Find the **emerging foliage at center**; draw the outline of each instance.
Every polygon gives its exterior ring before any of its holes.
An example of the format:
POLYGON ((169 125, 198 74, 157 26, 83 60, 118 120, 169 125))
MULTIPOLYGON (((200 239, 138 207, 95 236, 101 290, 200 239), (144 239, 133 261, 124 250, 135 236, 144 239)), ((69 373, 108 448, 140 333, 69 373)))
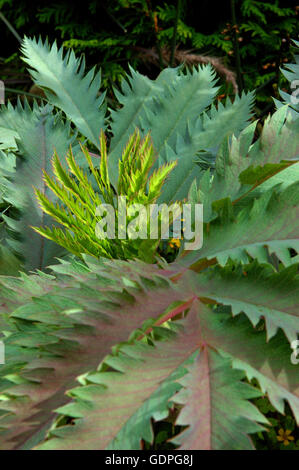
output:
MULTIPOLYGON (((154 149, 148 134, 142 141, 137 130, 130 138, 119 162, 119 178, 116 192, 110 182, 107 159, 107 148, 104 134, 102 131, 100 139, 101 150, 99 171, 94 165, 87 148, 81 147, 93 179, 79 167, 75 160, 72 150, 68 153, 67 162, 69 173, 64 169, 56 153, 54 157, 53 164, 54 181, 45 171, 44 176, 46 184, 50 189, 63 204, 61 206, 52 202, 40 191, 36 190, 38 200, 44 212, 50 215, 59 223, 66 227, 66 232, 59 227, 47 228, 34 228, 37 232, 62 246, 79 257, 84 253, 100 258, 99 257, 128 259, 138 255, 139 258, 151 261, 159 240, 123 240, 114 235, 113 239, 106 238, 100 239, 97 233, 97 221, 102 219, 97 216, 97 209, 104 203, 108 204, 113 208, 116 219, 113 223, 117 235, 119 223, 118 216, 118 196, 125 196, 127 205, 140 204, 146 207, 156 202, 161 193, 162 187, 167 177, 176 164, 176 162, 165 164, 148 176, 155 160, 154 149)), ((128 219, 128 224, 133 218, 133 214, 128 219)), ((149 236, 150 226, 146 227, 149 236)))

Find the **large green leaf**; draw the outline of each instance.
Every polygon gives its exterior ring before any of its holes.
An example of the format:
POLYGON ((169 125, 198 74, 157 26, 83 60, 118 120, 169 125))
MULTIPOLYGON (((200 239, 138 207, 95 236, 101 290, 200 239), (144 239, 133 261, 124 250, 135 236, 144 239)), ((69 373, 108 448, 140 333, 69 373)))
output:
POLYGON ((286 118, 287 110, 286 105, 266 120, 260 137, 253 143, 256 123, 252 123, 242 131, 238 137, 233 136, 223 141, 217 154, 215 165, 215 170, 212 175, 209 170, 204 173, 197 184, 191 189, 190 198, 195 202, 201 202, 204 206, 204 221, 209 222, 218 215, 214 203, 228 197, 231 201, 238 201, 238 206, 246 205, 248 201, 281 182, 290 184, 291 180, 298 181, 296 177, 296 162, 299 158, 299 130, 298 123, 288 121, 286 125, 283 125, 286 118), (290 164, 294 166, 287 171, 290 164))
POLYGON ((234 213, 234 208, 228 199, 219 209, 221 215, 205 227, 203 245, 200 250, 190 252, 180 260, 185 266, 189 266, 204 258, 211 259, 215 258, 223 267, 229 258, 236 261, 248 262, 250 256, 262 262, 269 262, 269 253, 275 253, 282 262, 287 266, 294 262, 291 256, 290 248, 299 251, 299 181, 280 191, 269 190, 265 192, 250 205, 245 206, 241 211, 234 213))
MULTIPOLYGON (((215 149, 226 135, 239 132, 245 126, 249 119, 253 98, 252 94, 244 95, 240 98, 236 97, 234 103, 227 101, 225 106, 219 104, 217 110, 214 106, 208 113, 203 114, 211 104, 218 89, 214 85, 214 74, 210 66, 192 70, 184 75, 181 71, 165 69, 154 82, 133 71, 128 83, 124 81, 122 87, 122 93, 116 92, 117 98, 123 106, 120 110, 112 111, 112 130, 113 136, 110 149, 109 162, 113 175, 117 175, 117 163, 124 145, 126 132, 133 131, 136 126, 141 128, 143 132, 151 131, 153 142, 158 156, 157 164, 178 159, 178 164, 161 196, 160 201, 168 201, 186 197, 188 189, 193 179, 200 175, 200 166, 195 164, 199 151, 211 148, 215 149)), ((214 154, 209 159, 207 150, 199 161, 207 160, 207 164, 213 164, 214 154)))
POLYGON ((217 109, 214 105, 209 112, 198 115, 198 118, 189 119, 186 129, 181 131, 177 138, 176 145, 171 148, 167 148, 166 156, 167 162, 178 158, 178 164, 170 176, 168 183, 160 198, 160 202, 164 202, 180 200, 186 197, 192 181, 202 177, 201 167, 214 166, 215 159, 217 154, 218 148, 225 138, 238 133, 247 126, 253 102, 253 94, 250 93, 241 95, 241 99, 237 96, 232 104, 228 98, 224 106, 219 102, 217 109))
MULTIPOLYGON (((208 66, 196 69, 194 68, 192 72, 188 71, 184 74, 182 74, 174 81, 165 86, 162 94, 156 96, 149 107, 145 108, 145 114, 140 117, 143 126, 150 129, 155 147, 157 153, 162 160, 168 161, 167 148, 169 147, 176 151, 178 137, 184 137, 187 130, 187 124, 197 120, 201 114, 212 102, 218 89, 215 86, 215 74, 211 67, 208 66)), ((176 153, 180 156, 179 152, 176 153)))
POLYGON ((30 72, 35 83, 39 86, 43 88, 49 101, 56 106, 61 109, 76 126, 79 131, 92 142, 95 146, 99 148, 99 138, 101 129, 105 129, 105 106, 104 101, 105 93, 98 96, 101 83, 101 78, 99 73, 95 74, 94 68, 85 74, 85 58, 77 59, 73 51, 68 51, 63 57, 63 48, 58 49, 55 41, 51 48, 46 40, 43 44, 42 39, 36 40, 25 37, 22 44, 23 59, 30 67, 30 72))
POLYGON ((14 375, 7 373, 0 367, 3 377, 0 386, 7 399, 0 401, 0 448, 7 449, 30 448, 30 442, 37 439, 41 431, 50 427, 55 416, 54 410, 68 401, 65 391, 75 386, 77 377, 97 368, 113 346, 123 341, 127 341, 134 330, 142 327, 144 321, 159 317, 172 302, 189 298, 187 289, 185 296, 170 287, 167 280, 158 278, 160 269, 156 266, 150 267, 148 275, 146 265, 137 265, 126 263, 118 263, 104 266, 97 264, 96 274, 83 265, 76 263, 71 267, 67 262, 56 267, 60 280, 59 282, 49 276, 43 275, 29 277, 24 275, 20 279, 0 277, 0 321, 6 319, 1 313, 10 314, 10 319, 3 328, 6 332, 6 367, 15 369, 14 375))
POLYGON ((6 108, 0 115, 0 122, 8 126, 12 119, 16 117, 16 128, 18 135, 16 142, 18 148, 16 162, 16 171, 6 179, 5 200, 13 207, 19 210, 18 219, 2 215, 12 233, 7 242, 12 250, 22 257, 25 269, 43 269, 51 263, 56 256, 62 255, 63 251, 59 246, 43 238, 32 230, 31 225, 40 226, 45 224, 47 219, 39 206, 34 193, 34 187, 39 189, 44 194, 49 192, 43 179, 43 170, 52 173, 51 161, 55 148, 59 155, 64 156, 73 140, 70 131, 70 126, 64 123, 60 115, 54 115, 50 105, 39 108, 35 106, 32 112, 27 104, 23 109, 20 104, 17 109, 6 108))
MULTIPOLYGON (((86 375, 87 385, 74 389, 70 393, 76 401, 58 410, 64 414, 76 418, 73 425, 55 429, 51 432, 52 438, 43 445, 41 449, 128 449, 140 449, 140 438, 151 441, 153 437, 149 427, 151 418, 161 419, 166 417, 170 403, 167 403, 178 386, 174 381, 184 375, 181 366, 201 347, 198 365, 200 370, 198 379, 194 385, 199 395, 193 402, 198 412, 205 416, 200 424, 202 433, 206 433, 205 440, 191 438, 192 449, 200 449, 207 448, 220 449, 229 444, 234 449, 251 447, 246 432, 255 432, 262 428, 250 421, 258 420, 264 422, 265 418, 245 399, 259 396, 260 392, 240 383, 243 374, 232 370, 229 364, 203 344, 202 331, 200 317, 210 313, 202 303, 191 311, 184 323, 184 329, 165 341, 157 343, 155 347, 142 344, 121 348, 117 356, 107 358, 105 362, 118 372, 97 372, 86 375), (224 402, 227 402, 227 394, 239 395, 238 405, 224 412, 224 402), (200 389, 204 391, 200 397, 200 389), (206 440, 211 444, 206 446, 206 440), (223 438, 218 438, 221 433, 223 438)), ((190 424, 190 420, 182 423, 190 424)), ((183 396, 179 394, 178 401, 183 396)), ((186 384, 185 377, 182 383, 186 384)), ((177 401, 177 395, 173 398, 177 401)))
POLYGON ((244 311, 255 327, 261 318, 265 319, 268 340, 274 336, 279 328, 284 331, 290 342, 297 339, 299 332, 299 279, 297 274, 298 266, 294 265, 275 273, 273 268, 260 266, 255 260, 251 265, 227 266, 223 269, 217 266, 199 274, 194 287, 198 296, 211 299, 225 305, 230 305, 234 316, 244 311))

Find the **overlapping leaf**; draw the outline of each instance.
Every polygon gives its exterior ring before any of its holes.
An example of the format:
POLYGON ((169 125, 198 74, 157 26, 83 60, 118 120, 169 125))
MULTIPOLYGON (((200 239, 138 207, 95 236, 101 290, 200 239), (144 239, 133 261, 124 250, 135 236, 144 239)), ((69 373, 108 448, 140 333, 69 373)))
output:
POLYGON ((200 302, 195 301, 186 319, 182 322, 183 330, 178 330, 176 336, 169 334, 167 339, 152 346, 144 345, 122 346, 116 355, 106 358, 106 364, 116 370, 92 372, 85 377, 85 383, 70 392, 73 402, 57 411, 74 419, 71 425, 54 428, 50 434, 50 439, 42 445, 40 449, 139 449, 141 437, 151 442, 152 436, 149 426, 150 418, 163 419, 167 412, 167 396, 170 405, 173 401, 185 405, 176 424, 191 426, 173 441, 181 444, 183 449, 249 449, 253 447, 248 435, 262 429, 257 423, 267 423, 266 419, 248 400, 262 393, 241 382, 245 371, 249 378, 256 377, 260 381, 263 391, 267 391, 274 405, 283 413, 283 399, 287 400, 299 420, 299 391, 297 381, 297 370, 286 364, 286 354, 290 351, 281 335, 278 341, 274 338, 267 346, 264 333, 253 332, 249 322, 243 318, 231 319, 229 314, 214 313, 200 302), (172 397, 171 392, 177 391, 177 382, 184 388, 172 397), (188 375, 184 375, 181 367, 190 369, 188 375), (246 341, 246 356, 243 352, 242 342, 246 341), (278 346, 280 356, 273 353, 278 346), (237 370, 232 370, 231 360, 237 370), (191 362, 195 360, 189 367, 185 361, 191 362), (254 350, 259 345, 259 351, 254 350))
POLYGON ((205 348, 195 362, 189 369, 189 374, 179 381, 184 387, 174 398, 175 402, 184 406, 175 424, 189 427, 182 434, 172 440, 186 450, 198 449, 203 450, 249 450, 253 449, 253 445, 247 433, 253 433, 263 429, 255 421, 266 422, 266 420, 254 406, 246 400, 260 395, 259 391, 242 382, 245 373, 231 369, 231 362, 222 357, 210 348, 205 348))
POLYGON ((286 105, 266 120, 260 138, 253 143, 254 134, 256 123, 252 123, 241 132, 239 136, 224 140, 217 155, 213 177, 208 170, 203 174, 198 184, 194 184, 191 190, 190 197, 193 202, 201 202, 204 206, 204 221, 208 222, 217 216, 217 202, 228 198, 233 202, 238 201, 239 206, 245 205, 248 200, 260 195, 267 189, 272 188, 281 181, 290 184, 291 180, 297 181, 296 174, 297 162, 299 158, 299 130, 298 123, 289 121, 284 125, 287 114, 286 105), (291 164, 292 168, 286 171, 291 164))
MULTIPOLYGON (((233 371, 227 362, 204 346, 204 332, 201 327, 200 317, 210 313, 204 305, 198 303, 198 308, 191 311, 184 323, 184 329, 173 336, 169 334, 168 340, 157 343, 155 347, 142 344, 122 348, 117 356, 106 359, 106 364, 112 367, 118 372, 96 372, 87 375, 88 384, 70 391, 76 401, 58 410, 76 419, 74 425, 55 429, 51 433, 52 438, 43 445, 41 449, 136 449, 140 448, 140 438, 151 441, 150 418, 162 419, 167 416, 169 400, 178 387, 177 381, 183 374, 183 366, 201 347, 200 357, 202 377, 197 383, 196 388, 202 387, 207 395, 207 401, 202 397, 196 403, 196 409, 206 415, 200 425, 210 443, 210 448, 218 449, 228 444, 226 435, 230 436, 230 443, 234 449, 242 446, 249 447, 246 431, 251 432, 262 428, 248 420, 265 420, 263 416, 250 404, 244 400, 261 394, 239 382, 242 374, 233 371), (244 396, 239 401, 239 406, 223 412, 223 404, 226 399, 227 388, 230 394, 233 390, 244 396), (218 372, 225 361, 229 373, 218 372), (217 439, 220 433, 224 434, 223 443, 218 444, 217 439), (242 440, 238 427, 237 422, 245 435, 242 440), (212 358, 208 365, 206 359, 208 354, 212 358), (209 375, 208 384, 203 380, 209 375)), ((197 439, 193 448, 206 448, 205 440, 197 439)))
POLYGON ((25 267, 28 270, 37 268, 41 270, 53 262, 55 256, 60 256, 64 252, 55 244, 44 239, 32 230, 31 225, 44 225, 45 217, 36 200, 33 187, 38 188, 43 195, 49 192, 43 179, 43 169, 52 174, 51 160, 55 149, 60 155, 65 155, 73 138, 70 134, 70 127, 62 122, 61 115, 52 115, 52 108, 48 105, 40 108, 34 107, 33 111, 26 105, 14 111, 10 108, 6 109, 0 117, 9 124, 13 118, 17 116, 17 127, 18 135, 16 142, 18 148, 16 162, 16 171, 6 179, 6 189, 4 193, 5 200, 13 207, 19 210, 20 216, 14 218, 2 215, 9 228, 13 233, 7 242, 12 250, 21 256, 25 267))
MULTIPOLYGON (((78 376, 96 368, 109 352, 112 346, 128 339, 134 330, 142 327, 144 321, 159 317, 170 304, 179 300, 184 300, 184 296, 168 287, 168 282, 158 278, 149 273, 147 282, 145 264, 142 277, 134 271, 134 265, 130 266, 124 263, 119 271, 119 266, 105 269, 98 267, 99 274, 88 273, 88 269, 80 264, 69 270, 69 264, 62 264, 60 271, 72 272, 72 278, 63 276, 58 284, 47 277, 36 282, 36 276, 20 279, 0 278, 1 290, 2 312, 11 312, 12 316, 5 328, 9 337, 6 339, 7 367, 16 368, 19 378, 16 385, 11 385, 9 375, 4 373, 4 380, 6 399, 0 403, 1 414, 0 421, 1 433, 0 437, 1 449, 26 448, 33 439, 38 439, 39 433, 45 428, 49 428, 54 418, 53 411, 58 407, 66 403, 65 391, 75 385, 75 380, 78 376)), ((185 300, 190 294, 185 288, 185 300)))
MULTIPOLYGON (((156 348, 142 344, 134 346, 118 346, 113 357, 104 359, 114 345, 127 341, 134 330, 142 327, 147 329, 164 314, 164 321, 188 308, 197 297, 207 303, 207 297, 231 305, 235 313, 250 310, 251 297, 244 298, 242 305, 236 298, 236 292, 241 282, 236 275, 237 287, 233 285, 234 273, 224 273, 226 296, 225 300, 217 291, 219 279, 182 270, 180 279, 170 265, 167 269, 141 263, 113 261, 106 264, 87 259, 89 268, 82 263, 63 263, 54 267, 59 279, 46 277, 1 278, 3 305, 2 312, 13 312, 4 329, 9 333, 6 342, 8 354, 7 372, 4 368, 0 386, 6 398, 0 405, 3 412, 0 422, 2 433, 0 441, 3 448, 26 448, 42 439, 53 420, 53 410, 69 401, 65 392, 74 386, 76 377, 93 370, 86 378, 88 384, 70 394, 78 399, 78 405, 70 405, 61 412, 82 418, 77 425, 55 430, 54 435, 65 437, 50 439, 45 448, 137 448, 141 438, 151 440, 150 418, 161 419, 166 416, 173 393, 181 387, 175 380, 182 378, 185 361, 191 360, 196 351, 205 350, 209 358, 213 350, 229 356, 237 367, 245 371, 249 377, 257 377, 279 411, 283 413, 283 399, 288 400, 299 420, 297 370, 285 360, 291 352, 283 336, 277 334, 267 345, 265 334, 254 332, 250 323, 242 316, 232 320, 230 314, 217 314, 199 302, 189 315, 183 331, 173 325, 179 337, 163 334, 165 341, 156 344, 156 348), (95 372, 102 360, 123 374, 95 372), (279 356, 272 353, 279 344, 279 356), (246 342, 246 355, 241 349, 246 342)), ((232 442, 218 438, 219 428, 223 423, 238 436, 235 441, 236 448, 251 446, 246 434, 259 429, 248 418, 263 421, 246 401, 241 400, 237 415, 222 416, 222 406, 217 394, 209 398, 213 404, 212 414, 203 406, 199 411, 209 423, 211 434, 205 438, 200 430, 197 443, 198 447, 222 448, 232 442), (238 420, 240 409, 244 418, 242 435, 239 428, 238 420)), ((291 287, 291 295, 285 295, 276 309, 277 326, 289 330, 296 311, 291 287)), ((269 318, 275 299, 269 290, 270 279, 266 275, 257 292, 255 303, 257 310, 269 318)), ((239 382, 243 375, 232 372, 229 363, 220 360, 222 372, 215 378, 215 388, 223 375, 234 380, 230 387, 245 398, 253 397, 239 382)), ((214 356, 210 363, 211 370, 219 370, 214 356)), ((277 278, 288 280, 286 273, 277 278)), ((182 441, 184 446, 193 445, 182 441)), ((208 366, 205 358, 203 367, 208 366)))
POLYGON ((208 225, 205 230, 203 247, 197 251, 190 252, 182 258, 182 262, 185 266, 189 266, 204 258, 210 259, 215 258, 223 267, 229 258, 235 261, 249 262, 250 257, 255 258, 261 262, 269 262, 269 254, 275 253, 281 261, 287 266, 293 263, 290 250, 291 248, 298 252, 299 248, 299 181, 278 192, 271 189, 264 193, 250 205, 245 206, 242 210, 236 213, 230 201, 226 200, 220 207, 220 216, 208 225))
MULTIPOLYGON (((178 164, 161 196, 159 201, 166 202, 186 197, 188 188, 193 180, 200 175, 200 167, 196 163, 198 151, 217 147, 225 136, 237 133, 244 128, 250 116, 253 98, 251 93, 237 97, 232 104, 228 99, 225 106, 219 104, 218 109, 214 107, 203 115, 212 102, 217 90, 214 86, 214 74, 211 68, 207 66, 184 74, 177 71, 164 70, 154 82, 133 71, 128 83, 124 80, 122 93, 117 92, 116 96, 123 106, 120 110, 112 112, 112 126, 113 138, 111 144, 109 163, 113 171, 113 175, 117 175, 117 163, 125 142, 124 136, 126 131, 133 131, 136 126, 140 127, 143 132, 151 131, 153 142, 159 157, 157 164, 178 159, 178 164)), ((206 150, 205 155, 208 164, 213 164, 215 156, 209 158, 206 150)))
POLYGON ((62 110, 77 127, 77 129, 97 147, 99 147, 99 137, 101 129, 105 129, 105 107, 104 100, 105 94, 98 95, 101 84, 100 73, 95 74, 94 68, 85 74, 85 58, 77 59, 73 51, 69 51, 63 56, 63 48, 58 49, 56 42, 50 47, 47 41, 43 43, 41 39, 37 40, 25 37, 22 46, 23 60, 29 65, 31 74, 36 84, 43 88, 49 101, 62 110))

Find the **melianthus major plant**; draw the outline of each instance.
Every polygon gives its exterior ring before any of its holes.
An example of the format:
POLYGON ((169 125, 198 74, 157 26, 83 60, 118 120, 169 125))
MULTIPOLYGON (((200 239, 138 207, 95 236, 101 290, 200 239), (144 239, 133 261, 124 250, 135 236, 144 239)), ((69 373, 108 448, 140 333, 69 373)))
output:
MULTIPOLYGON (((207 67, 185 74, 176 69, 165 69, 155 82, 134 72, 117 95, 123 108, 112 112, 109 130, 111 137, 107 150, 110 183, 115 189, 122 176, 117 170, 124 147, 137 126, 144 135, 150 130, 154 148, 158 155, 157 168, 163 164, 178 161, 158 201, 185 200, 204 204, 204 243, 200 250, 186 252, 183 243, 176 261, 169 264, 161 258, 154 264, 136 260, 109 260, 80 253, 81 257, 62 258, 45 273, 44 269, 58 252, 57 244, 46 245, 47 240, 32 231, 29 226, 48 225, 34 195, 33 183, 43 204, 53 196, 41 175, 46 170, 50 187, 54 179, 50 163, 55 148, 58 156, 66 155, 71 143, 74 155, 69 160, 74 179, 66 180, 59 196, 67 194, 67 185, 88 178, 88 168, 95 171, 101 187, 107 175, 105 163, 88 150, 92 144, 102 150, 97 137, 106 128, 104 98, 98 95, 93 71, 84 76, 83 65, 70 53, 64 58, 61 50, 25 39, 24 50, 37 85, 44 87, 52 106, 3 107, 0 114, 1 158, 5 239, 2 248, 2 265, 8 258, 13 268, 22 249, 27 269, 39 268, 35 273, 22 272, 18 277, 0 276, 0 325, 6 353, 6 363, 0 366, 0 449, 138 449, 153 442, 152 423, 174 417, 182 432, 172 438, 173 445, 186 449, 249 449, 253 447, 250 434, 267 429, 268 419, 252 404, 252 399, 266 394, 275 409, 282 414, 287 401, 298 424, 299 420, 298 364, 290 359, 295 355, 290 345, 298 339, 299 165, 299 120, 293 119, 286 105, 267 119, 260 137, 255 137, 256 122, 249 124, 251 96, 244 96, 217 108, 210 105, 215 93, 212 70, 207 67), (86 139, 87 166, 79 151, 75 127, 86 139), (12 238, 21 227, 26 231, 12 243, 12 238), (43 265, 34 263, 36 252, 43 257, 43 265)), ((66 170, 67 162, 56 160, 56 171, 66 170)))
POLYGON ((42 177, 44 171, 53 176, 51 162, 54 148, 59 156, 65 156, 71 144, 77 163, 86 168, 86 160, 80 149, 80 141, 85 138, 89 146, 92 160, 98 163, 96 151, 100 151, 100 131, 108 129, 110 137, 108 164, 111 184, 117 186, 119 158, 130 137, 138 127, 143 138, 149 131, 158 157, 151 171, 164 164, 178 161, 158 201, 167 203, 185 198, 192 181, 199 178, 201 169, 213 165, 217 149, 225 136, 240 132, 249 121, 253 104, 253 93, 243 94, 232 102, 228 98, 225 104, 212 105, 218 89, 215 85, 215 74, 209 65, 184 73, 180 68, 163 70, 155 81, 134 71, 123 82, 121 91, 114 90, 121 108, 107 112, 104 93, 100 91, 101 82, 99 73, 95 74, 94 68, 85 74, 84 58, 78 60, 70 50, 64 57, 62 49, 57 49, 56 43, 51 47, 45 42, 24 38, 22 50, 25 62, 29 64, 32 77, 36 84, 44 89, 49 103, 39 106, 35 103, 32 110, 27 103, 19 103, 14 109, 10 104, 1 107, 0 118, 1 165, 6 183, 2 185, 3 213, 3 244, 0 260, 9 274, 15 273, 16 260, 12 257, 17 254, 26 270, 43 269, 54 261, 55 257, 64 255, 55 244, 34 233, 30 227, 48 226, 49 218, 44 215, 35 197, 33 186, 45 195, 51 192, 47 187, 42 177))

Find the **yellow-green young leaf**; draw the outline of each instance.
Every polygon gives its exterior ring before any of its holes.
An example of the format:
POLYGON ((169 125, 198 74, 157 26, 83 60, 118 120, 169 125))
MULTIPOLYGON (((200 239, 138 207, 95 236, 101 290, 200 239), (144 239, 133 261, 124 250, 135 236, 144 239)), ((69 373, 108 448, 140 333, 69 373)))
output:
POLYGON ((42 210, 67 229, 64 237, 61 229, 45 227, 34 227, 37 233, 55 242, 80 258, 85 253, 95 257, 106 256, 110 258, 123 258, 127 259, 139 256, 144 260, 153 261, 158 245, 157 241, 153 242, 149 237, 150 227, 147 223, 146 230, 149 239, 123 240, 115 237, 102 239, 97 236, 96 227, 101 217, 97 215, 97 209, 103 202, 111 205, 114 210, 115 228, 118 228, 118 206, 117 196, 125 196, 129 204, 140 203, 148 207, 157 200, 167 177, 175 166, 176 162, 160 167, 149 179, 149 172, 154 162, 154 149, 149 135, 142 140, 137 129, 131 137, 120 161, 120 174, 117 194, 115 194, 109 179, 106 139, 103 131, 100 136, 101 148, 101 155, 100 168, 95 168, 87 148, 81 147, 97 186, 97 192, 91 178, 78 165, 70 148, 66 161, 69 168, 65 170, 56 152, 53 159, 53 167, 54 179, 44 171, 44 182, 60 201, 60 203, 54 203, 40 191, 36 189, 36 196, 42 210))

